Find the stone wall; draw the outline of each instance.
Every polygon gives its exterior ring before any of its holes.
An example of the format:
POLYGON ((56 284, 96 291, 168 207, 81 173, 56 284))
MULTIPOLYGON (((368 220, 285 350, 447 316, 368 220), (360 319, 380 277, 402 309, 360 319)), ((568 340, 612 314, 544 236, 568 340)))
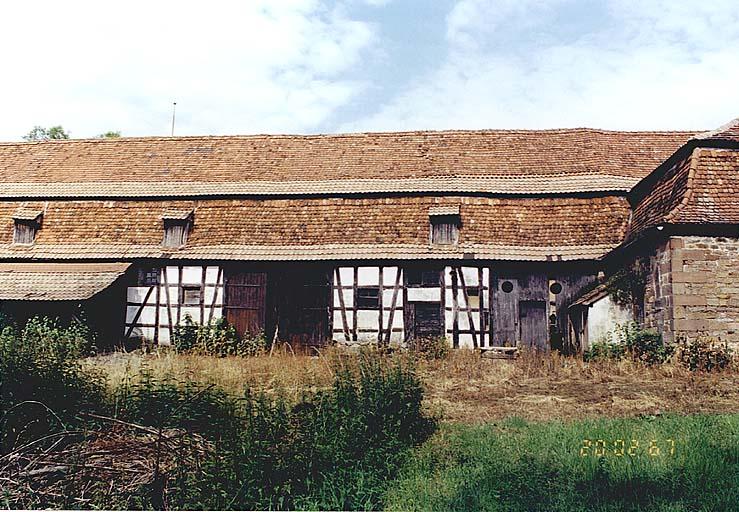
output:
POLYGON ((691 339, 704 335, 718 338, 731 343, 739 343, 739 238, 685 236, 687 237, 673 237, 656 248, 650 259, 650 267, 645 294, 644 324, 663 333, 666 341, 684 337, 691 339))

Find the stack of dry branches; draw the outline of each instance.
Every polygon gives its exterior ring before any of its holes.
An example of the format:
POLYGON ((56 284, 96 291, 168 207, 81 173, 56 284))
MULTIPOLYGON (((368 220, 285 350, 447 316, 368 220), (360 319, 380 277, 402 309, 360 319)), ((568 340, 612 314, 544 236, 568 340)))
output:
POLYGON ((3 506, 26 509, 47 508, 131 508, 137 504, 130 501, 147 495, 147 500, 157 508, 166 508, 168 475, 176 468, 195 471, 212 446, 199 435, 180 429, 157 429, 100 416, 88 415, 103 427, 92 430, 66 430, 51 434, 18 447, 0 457, 0 496, 3 506))

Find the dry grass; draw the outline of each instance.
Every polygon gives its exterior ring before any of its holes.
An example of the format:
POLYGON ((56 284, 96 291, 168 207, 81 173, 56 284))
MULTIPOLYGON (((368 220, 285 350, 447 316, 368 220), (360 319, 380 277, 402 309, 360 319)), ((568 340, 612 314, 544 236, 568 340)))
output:
MULTIPOLYGON (((441 412, 447 422, 477 423, 513 416, 536 420, 652 415, 670 412, 681 413, 718 413, 739 412, 739 372, 736 368, 718 373, 694 373, 670 364, 652 368, 628 361, 613 363, 584 363, 581 359, 525 353, 515 361, 481 359, 476 352, 461 350, 453 351, 447 359, 419 363, 421 374, 427 386, 427 404, 432 410, 441 412)), ((346 354, 331 348, 319 357, 297 356, 284 352, 250 358, 217 358, 161 352, 149 355, 116 353, 89 359, 86 364, 100 368, 107 373, 111 387, 136 375, 144 366, 156 375, 218 383, 228 390, 241 395, 245 386, 283 393, 296 398, 304 391, 329 386, 336 361, 346 354)))

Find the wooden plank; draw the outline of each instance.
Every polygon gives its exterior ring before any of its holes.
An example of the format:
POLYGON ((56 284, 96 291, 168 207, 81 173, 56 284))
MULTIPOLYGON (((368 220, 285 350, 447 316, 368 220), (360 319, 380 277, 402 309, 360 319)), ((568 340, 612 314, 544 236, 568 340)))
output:
POLYGON ((411 313, 412 306, 409 302, 408 297, 408 274, 403 270, 403 286, 402 290, 403 298, 403 313, 404 343, 408 343, 411 341, 413 333, 413 324, 412 311, 411 313))
POLYGON ((161 281, 158 276, 156 285, 155 304, 155 318, 154 322, 156 326, 154 332, 154 344, 157 345, 159 341, 159 321, 160 313, 161 291, 161 281))
POLYGON ((354 301, 353 305, 353 319, 352 340, 357 342, 358 314, 357 302, 358 284, 358 267, 354 265, 353 270, 353 297, 354 301))
POLYGON ((441 325, 442 336, 446 339, 447 334, 446 325, 446 295, 445 272, 443 266, 439 271, 439 282, 441 295, 440 298, 440 303, 441 325))
POLYGON ((344 335, 345 333, 345 340, 350 342, 350 337, 345 303, 342 286, 341 287, 340 268, 336 266, 335 272, 335 276, 338 289, 339 302, 342 320, 344 335))
POLYGON ((181 321, 182 293, 183 268, 181 265, 178 265, 178 273, 177 296, 177 319, 176 324, 179 325, 181 321))
POLYGON ((473 344, 473 348, 478 348, 477 336, 475 331, 475 327, 471 310, 469 304, 469 298, 463 272, 461 267, 457 268, 462 291, 465 302, 467 315, 469 324, 469 328, 472 333, 473 344))
POLYGON ((488 342, 488 346, 494 346, 494 323, 493 304, 494 292, 495 294, 493 283, 493 268, 488 266, 488 279, 487 283, 488 289, 488 317, 489 323, 488 327, 489 335, 488 342))
POLYGON ((143 303, 136 313, 124 338, 129 338, 133 330, 136 326, 138 320, 142 314, 143 310, 157 285, 150 287, 144 299, 143 303))
POLYGON ((201 281, 200 296, 199 303, 200 301, 200 325, 204 324, 205 318, 205 293, 206 275, 207 267, 202 265, 201 281))
POLYGON ((478 267, 478 294, 479 302, 478 311, 480 323, 480 347, 485 347, 485 334, 486 328, 485 329, 484 301, 483 271, 483 267, 478 267))
POLYGON ((378 344, 381 344, 383 341, 383 292, 383 266, 379 266, 379 295, 378 300, 379 304, 378 321, 378 344))
POLYGON ((385 341, 386 345, 390 343, 391 334, 393 330, 394 314, 395 314, 398 292, 400 287, 401 279, 401 269, 399 266, 397 269, 396 280, 393 291, 391 302, 391 308, 389 314, 388 327, 386 336, 385 341))
MULTIPOLYGON (((219 265, 216 279, 216 283, 214 287, 214 293, 210 308, 208 319, 209 324, 213 320, 215 307, 217 302, 217 297, 219 289, 220 288, 222 292, 222 298, 225 299, 225 288, 223 285, 219 285, 222 279, 223 275, 223 267, 219 265)), ((225 305, 225 303, 222 304, 225 305)))
POLYGON ((458 277, 456 267, 452 267, 451 279, 452 293, 453 327, 452 325, 453 348, 459 348, 459 324, 458 320, 459 316, 459 309, 457 293, 458 293, 458 277))
POLYGON ((167 274, 167 268, 166 265, 163 269, 163 279, 165 290, 165 295, 167 307, 168 324, 168 328, 170 339, 171 340, 173 329, 171 305, 170 291, 167 274))

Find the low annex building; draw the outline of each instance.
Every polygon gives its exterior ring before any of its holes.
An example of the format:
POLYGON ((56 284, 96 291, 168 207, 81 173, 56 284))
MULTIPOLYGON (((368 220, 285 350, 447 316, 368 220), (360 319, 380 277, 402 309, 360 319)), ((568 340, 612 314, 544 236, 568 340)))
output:
POLYGON ((142 339, 168 344, 174 327, 188 315, 201 324, 223 316, 242 333, 258 333, 302 346, 334 342, 394 344, 431 336, 446 336, 453 347, 534 346, 581 350, 620 320, 632 318, 663 331, 669 337, 708 334, 739 342, 739 120, 706 135, 686 132, 619 132, 589 129, 452 131, 300 136, 162 137, 0 144, 0 299, 5 310, 19 316, 35 313, 76 314, 81 309, 107 340, 142 339), (644 285, 630 306, 613 303, 607 282, 633 272, 644 285))

